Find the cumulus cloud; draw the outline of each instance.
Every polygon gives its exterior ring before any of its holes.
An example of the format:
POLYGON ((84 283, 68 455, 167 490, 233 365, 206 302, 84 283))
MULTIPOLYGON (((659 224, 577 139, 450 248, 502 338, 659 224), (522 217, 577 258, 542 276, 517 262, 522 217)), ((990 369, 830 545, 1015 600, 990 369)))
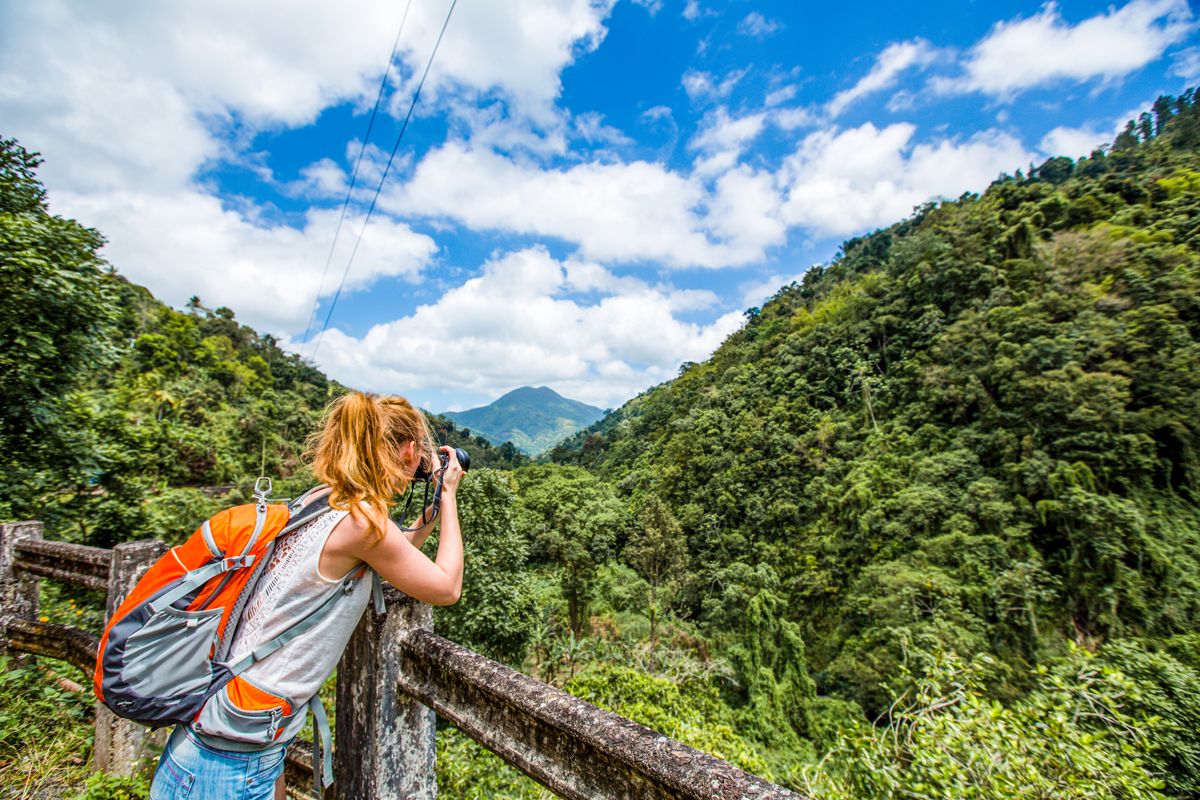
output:
MULTIPOLYGON (((243 322, 271 331, 303 330, 320 287, 321 296, 328 299, 334 292, 363 218, 348 216, 322 288, 322 276, 338 215, 337 210, 311 210, 301 227, 257 225, 238 212, 224 208, 218 199, 195 192, 156 194, 132 191, 97 194, 59 193, 52 197, 56 213, 68 208, 70 215, 103 231, 109 240, 103 255, 132 281, 152 287, 160 299, 180 307, 191 295, 199 295, 208 305, 234 308, 243 322)), ((433 239, 402 224, 375 217, 367 229, 343 291, 362 289, 383 276, 415 280, 438 251, 433 239)))
MULTIPOLYGON (((498 90, 523 113, 544 121, 553 116, 553 103, 561 91, 561 71, 579 55, 597 49, 607 33, 604 23, 616 0, 508 0, 502 3, 460 3, 456 9, 425 90, 436 96, 442 89, 471 90, 482 93, 498 90)), ((405 62, 422 69, 447 13, 449 0, 413 3, 408 23, 413 35, 406 32, 401 44, 405 62)), ((410 76, 410 87, 419 76, 419 70, 410 76)))
POLYGON ((861 98, 887 88, 895 84, 901 73, 915 66, 922 66, 931 62, 935 56, 935 51, 924 39, 915 39, 911 41, 894 43, 885 48, 877 57, 871 71, 852 87, 838 93, 827 105, 826 110, 829 115, 835 117, 839 115, 850 105, 861 98))
POLYGON ((744 146, 755 139, 763 129, 766 118, 766 113, 754 113, 735 118, 730 116, 727 109, 723 105, 706 119, 700 132, 691 142, 691 147, 698 150, 715 151, 733 149, 740 151, 744 146))
POLYGON ((494 258, 485 264, 480 275, 445 293, 436 303, 421 306, 405 318, 373 327, 360 339, 333 329, 327 331, 319 355, 320 366, 338 379, 361 388, 408 393, 455 391, 490 395, 522 385, 549 385, 564 394, 600 406, 615 405, 648 386, 674 376, 681 361, 705 359, 741 321, 739 313, 726 314, 706 326, 680 320, 680 313, 715 301, 709 293, 652 286, 638 280, 617 277, 598 265, 553 259, 543 248, 534 247, 494 258))
POLYGON ((738 23, 737 30, 739 34, 760 39, 767 37, 782 28, 782 24, 776 20, 769 19, 759 12, 755 11, 749 13, 738 23))
POLYGON ((682 84, 690 99, 694 101, 718 100, 729 96, 735 86, 747 73, 746 69, 731 71, 722 78, 718 78, 708 72, 702 71, 690 70, 683 75, 682 84))
POLYGON ((450 142, 429 153, 417 166, 410 181, 387 190, 380 206, 396 214, 453 219, 475 230, 485 229, 556 238, 576 243, 584 257, 610 262, 659 261, 671 267, 722 267, 761 260, 766 247, 781 242, 781 237, 762 238, 766 225, 734 230, 721 225, 718 214, 706 212, 705 206, 713 199, 696 177, 680 175, 660 164, 645 162, 586 163, 564 168, 549 168, 457 142, 450 142))
POLYGON ((708 177, 726 172, 737 163, 742 153, 759 135, 765 127, 768 115, 764 112, 751 113, 740 117, 731 117, 725 107, 721 106, 714 112, 707 115, 698 134, 689 143, 690 149, 700 152, 693 168, 693 174, 700 177, 708 177))
POLYGON ((799 282, 803 279, 805 272, 791 274, 774 273, 768 276, 748 281, 739 286, 742 305, 747 308, 760 307, 782 288, 794 282, 799 282))
POLYGON ((768 107, 772 107, 780 105, 790 100, 795 96, 797 89, 795 85, 786 85, 770 92, 765 96, 764 105, 768 107))
POLYGON ((1171 75, 1178 77, 1190 84, 1200 79, 1200 47, 1190 47, 1180 51, 1175 55, 1170 72, 1171 75))
POLYGON ((795 153, 787 158, 780 175, 785 198, 782 209, 783 220, 790 225, 800 225, 819 235, 847 235, 889 224, 909 215, 914 207, 935 197, 956 197, 967 190, 980 191, 1001 173, 1028 163, 1032 155, 1010 134, 994 131, 983 132, 964 141, 944 139, 929 143, 911 144, 916 128, 908 123, 893 124, 881 129, 870 123, 848 130, 833 129, 814 132, 803 139, 795 153))
POLYGON ((964 73, 961 77, 934 81, 934 87, 944 92, 981 92, 1007 100, 1025 89, 1059 80, 1082 81, 1098 78, 1110 81, 1130 73, 1161 57, 1169 46, 1182 40, 1192 30, 1192 12, 1186 0, 1133 0, 1120 8, 1111 7, 1106 11, 1072 26, 1063 19, 1055 3, 1049 3, 1037 14, 1028 18, 998 23, 986 37, 975 45, 967 54, 964 73))
POLYGON ((1042 139, 1038 148, 1046 157, 1063 156, 1077 158, 1090 155, 1093 150, 1112 141, 1114 137, 1114 131, 1101 132, 1088 127, 1075 127, 1059 126, 1048 132, 1042 139))
MULTIPOLYGON (((255 2, 97 4, 46 0, 0 6, 0 113, 6 132, 47 159, 41 172, 56 211, 102 229, 108 238, 107 256, 122 272, 177 305, 197 293, 208 303, 230 305, 247 322, 274 330, 304 328, 333 234, 333 212, 312 210, 294 225, 245 198, 217 198, 203 180, 204 170, 221 162, 242 163, 286 195, 340 200, 349 172, 328 158, 307 166, 296 181, 279 183, 241 150, 258 130, 307 125, 325 108, 343 102, 370 103, 402 11, 387 0, 356 0, 341 4, 271 0, 255 2)), ((545 115, 560 91, 559 72, 579 54, 601 42, 611 0, 516 0, 503 4, 460 4, 438 57, 436 79, 426 86, 500 98, 512 114, 545 115)), ((351 290, 384 276, 415 277, 438 250, 431 237, 377 216, 373 219, 349 277, 351 290)), ((449 3, 415 3, 402 39, 400 81, 413 79, 426 56, 449 3)), ((370 147, 358 182, 373 183, 381 167, 378 148, 370 147)), ((597 120, 583 119, 580 126, 591 135, 617 137, 597 120)), ((361 221, 348 219, 338 247, 351 243, 361 221)), ((516 126, 490 128, 496 140, 517 138, 516 126)), ((339 251, 332 262, 339 267, 348 253, 339 251)), ((357 155, 358 143, 350 143, 346 157, 357 155)))

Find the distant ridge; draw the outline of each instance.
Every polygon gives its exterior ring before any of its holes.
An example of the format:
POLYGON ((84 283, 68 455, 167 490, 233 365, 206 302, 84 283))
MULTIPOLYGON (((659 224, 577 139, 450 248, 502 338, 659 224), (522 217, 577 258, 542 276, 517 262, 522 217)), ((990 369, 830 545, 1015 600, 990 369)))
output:
POLYGON ((513 390, 488 405, 459 412, 443 412, 443 416, 498 445, 509 440, 519 449, 531 455, 537 455, 553 446, 565 438, 599 420, 604 412, 599 408, 564 397, 548 387, 527 387, 513 390))

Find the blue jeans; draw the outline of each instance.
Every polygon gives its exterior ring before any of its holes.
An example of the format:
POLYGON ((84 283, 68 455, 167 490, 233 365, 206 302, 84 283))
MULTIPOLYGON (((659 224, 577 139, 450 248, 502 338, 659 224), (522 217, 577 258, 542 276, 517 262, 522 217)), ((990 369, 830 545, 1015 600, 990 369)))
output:
POLYGON ((185 726, 178 726, 171 735, 159 761, 150 790, 150 800, 271 800, 274 796, 274 785, 285 766, 284 759, 287 743, 271 746, 266 749, 252 752, 238 752, 217 749, 203 742, 185 726))

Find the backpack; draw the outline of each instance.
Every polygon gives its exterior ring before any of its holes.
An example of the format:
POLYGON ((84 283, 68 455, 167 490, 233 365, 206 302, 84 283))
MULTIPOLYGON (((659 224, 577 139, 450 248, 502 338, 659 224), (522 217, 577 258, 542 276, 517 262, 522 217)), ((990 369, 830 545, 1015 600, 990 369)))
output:
MULTIPOLYGON (((93 684, 97 698, 119 716, 154 727, 196 722, 209 700, 249 667, 313 627, 369 570, 365 566, 348 580, 344 592, 333 593, 323 604, 276 637, 235 662, 227 661, 244 607, 263 576, 280 539, 330 510, 325 497, 301 505, 320 485, 289 504, 267 502, 271 480, 261 477, 255 486, 256 502, 225 509, 203 523, 184 543, 172 548, 151 566, 109 620, 99 646, 93 684)), ((247 683, 235 693, 244 702, 225 710, 225 722, 237 726, 251 746, 268 747, 282 731, 281 718, 298 712, 289 701, 265 697, 247 683)), ((322 767, 317 787, 333 782, 328 723, 317 695, 307 701, 320 735, 314 743, 314 773, 322 767)), ((373 573, 375 609, 382 612, 382 586, 378 575, 373 573)))

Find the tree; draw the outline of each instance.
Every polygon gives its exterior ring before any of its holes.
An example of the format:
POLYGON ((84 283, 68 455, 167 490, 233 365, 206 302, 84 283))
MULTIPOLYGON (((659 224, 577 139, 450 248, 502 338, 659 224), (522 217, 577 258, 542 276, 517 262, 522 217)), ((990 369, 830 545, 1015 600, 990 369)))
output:
POLYGON ((660 598, 669 606, 671 590, 677 588, 680 574, 687 565, 686 543, 681 527, 668 507, 656 496, 643 498, 636 516, 638 526, 626 546, 623 554, 625 561, 647 580, 648 588, 648 610, 650 621, 650 669, 654 670, 654 655, 657 644, 660 598))
MULTIPOLYGON (((514 524, 515 497, 506 474, 491 469, 476 469, 463 481, 458 498, 458 509, 464 538, 467 543, 462 596, 456 605, 435 608, 435 627, 449 638, 491 657, 516 665, 521 663, 536 620, 536 611, 527 568, 528 544, 514 524)), ((436 547, 432 541, 425 549, 436 547)))
POLYGON ((105 333, 115 314, 114 296, 104 275, 98 251, 104 241, 97 232, 47 212, 43 187, 35 178, 40 159, 9 138, 0 141, 0 380, 6 401, 0 406, 0 458, 3 464, 3 493, 23 515, 33 510, 21 504, 30 500, 31 487, 49 478, 53 482, 77 479, 90 458, 91 444, 64 421, 71 391, 90 377, 97 368, 112 361, 105 333))
POLYGON ((518 470, 515 475, 519 490, 518 528, 530 539, 532 559, 562 567, 561 588, 568 607, 568 620, 571 631, 577 636, 585 631, 596 568, 615 552, 619 532, 624 532, 628 524, 626 513, 611 486, 577 467, 537 466, 518 470))
POLYGON ((844 737, 819 766, 806 768, 802 787, 812 796, 837 800, 890 800, 897 797, 994 800, 1092 800, 1096 798, 1127 798, 1131 800, 1163 800, 1161 780, 1152 775, 1145 757, 1155 719, 1127 712, 1126 702, 1138 688, 1121 672, 1094 664, 1084 652, 1079 654, 1057 671, 1038 670, 1038 688, 1021 701, 1005 705, 987 696, 983 689, 996 665, 986 656, 970 663, 951 655, 938 657, 916 683, 915 691, 896 698, 883 726, 861 725, 844 737))

